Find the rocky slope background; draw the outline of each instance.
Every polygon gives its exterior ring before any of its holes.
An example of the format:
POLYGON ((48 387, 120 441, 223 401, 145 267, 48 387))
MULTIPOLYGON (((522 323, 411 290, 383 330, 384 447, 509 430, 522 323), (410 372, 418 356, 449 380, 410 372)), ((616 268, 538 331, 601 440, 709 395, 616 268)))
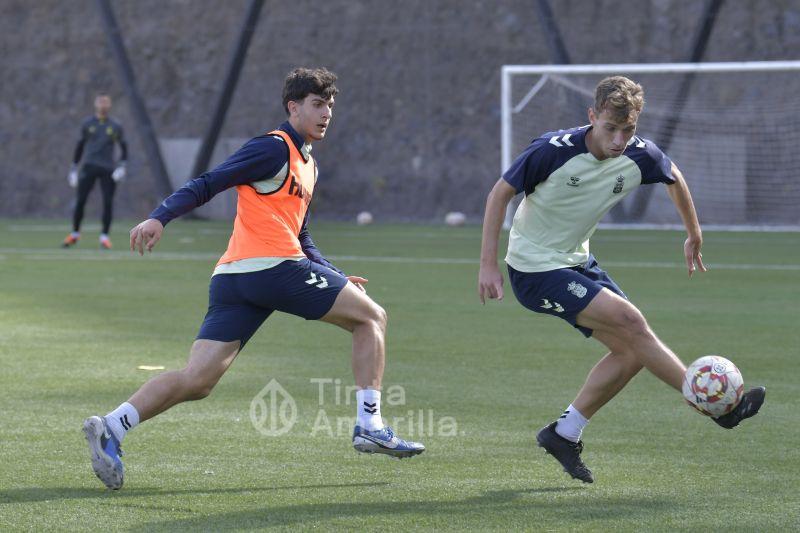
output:
MULTIPOLYGON (((294 66, 325 66, 338 74, 340 93, 327 139, 313 148, 320 165, 320 183, 312 206, 315 216, 349 220, 366 207, 385 220, 434 220, 455 209, 476 220, 481 214, 486 192, 500 174, 500 67, 504 64, 552 64, 553 54, 531 0, 266 1, 264 5, 220 139, 245 139, 271 129, 285 119, 279 98, 284 76, 294 66)), ((81 119, 91 113, 94 91, 106 88, 114 97, 114 114, 125 125, 130 150, 129 179, 120 189, 116 203, 117 216, 143 218, 161 199, 110 50, 96 3, 92 0, 0 0, 0 216, 67 217, 74 197, 66 178, 81 119)), ((241 0, 141 0, 111 2, 154 128, 161 140, 201 138, 207 127, 248 2, 241 0)), ((550 4, 573 63, 685 62, 707 2, 696 0, 559 0, 550 4)), ((800 58, 800 2, 789 0, 757 0, 723 3, 703 61, 783 60, 800 58)), ((99 212, 99 191, 94 191, 86 216, 99 212)), ((171 178, 178 185, 191 176, 178 175, 171 178)))

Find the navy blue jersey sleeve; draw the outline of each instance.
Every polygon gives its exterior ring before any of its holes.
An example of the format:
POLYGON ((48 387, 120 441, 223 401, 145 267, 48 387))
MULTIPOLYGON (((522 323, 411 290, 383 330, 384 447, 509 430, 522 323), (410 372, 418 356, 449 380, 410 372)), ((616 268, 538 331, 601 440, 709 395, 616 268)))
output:
POLYGON ((671 171, 672 163, 669 157, 665 155, 656 144, 646 139, 642 139, 645 145, 643 151, 644 157, 636 161, 640 168, 642 175, 642 184, 662 183, 669 184, 676 183, 671 171))
POLYGON ((344 272, 336 267, 326 259, 324 258, 312 239, 308 228, 309 214, 307 211, 298 238, 304 253, 309 260, 338 272, 344 276, 344 272))
POLYGON ((528 194, 532 193, 536 185, 546 180, 552 170, 554 155, 547 138, 538 138, 533 141, 514 161, 509 168, 503 175, 503 179, 513 187, 517 193, 524 192, 528 194))
POLYGON ((189 181, 167 198, 150 214, 150 218, 155 218, 165 225, 170 221, 210 201, 216 194, 235 186, 272 178, 283 168, 288 159, 285 143, 282 139, 267 135, 254 138, 246 143, 237 151, 216 168, 189 181))

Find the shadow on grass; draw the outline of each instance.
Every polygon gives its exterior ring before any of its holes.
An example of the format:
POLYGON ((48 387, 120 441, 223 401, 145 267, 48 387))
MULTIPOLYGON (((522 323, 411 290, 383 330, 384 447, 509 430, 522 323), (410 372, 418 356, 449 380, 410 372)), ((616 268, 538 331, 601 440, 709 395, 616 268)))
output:
POLYGON ((568 518, 576 523, 582 521, 631 519, 652 521, 660 515, 668 515, 675 510, 674 502, 641 498, 628 498, 617 496, 605 496, 582 500, 577 504, 574 497, 588 490, 583 486, 490 491, 482 495, 459 500, 422 501, 412 500, 385 502, 331 502, 273 506, 208 515, 185 517, 139 524, 129 531, 165 532, 169 531, 194 530, 226 531, 247 528, 260 529, 272 526, 298 528, 326 526, 326 521, 366 519, 373 522, 376 517, 388 518, 401 523, 416 516, 443 521, 451 526, 465 521, 479 527, 485 519, 494 520, 501 516, 513 517, 513 521, 525 521, 537 517, 544 522, 568 518), (554 497, 563 492, 567 499, 554 497))
POLYGON ((325 484, 263 487, 245 487, 206 489, 201 488, 183 489, 170 489, 139 487, 128 488, 118 491, 110 491, 100 487, 96 488, 53 487, 47 488, 31 487, 0 490, 0 505, 18 503, 79 499, 100 498, 113 498, 117 502, 125 499, 154 496, 176 496, 198 494, 238 494, 255 493, 267 491, 338 488, 377 487, 388 485, 388 482, 362 482, 358 483, 325 484))

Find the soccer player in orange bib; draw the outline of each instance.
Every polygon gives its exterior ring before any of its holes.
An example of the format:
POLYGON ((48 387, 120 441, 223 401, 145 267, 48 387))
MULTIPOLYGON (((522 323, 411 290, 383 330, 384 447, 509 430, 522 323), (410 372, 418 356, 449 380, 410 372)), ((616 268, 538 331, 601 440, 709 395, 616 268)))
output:
POLYGON ((283 90, 283 106, 289 118, 274 131, 250 140, 218 167, 190 181, 166 200, 130 232, 130 248, 142 254, 153 249, 160 238, 166 223, 209 201, 216 194, 235 185, 238 195, 237 213, 228 248, 217 264, 210 282, 208 311, 190 351, 187 367, 161 374, 148 381, 124 403, 103 417, 91 415, 82 426, 89 446, 94 472, 110 489, 120 489, 123 483, 120 443, 130 429, 181 402, 202 399, 208 395, 252 335, 275 310, 334 324, 353 334, 352 364, 357 390, 357 417, 352 444, 358 452, 386 454, 400 459, 423 453, 424 445, 399 439, 382 421, 380 408, 386 312, 365 293, 366 278, 346 275, 321 256, 308 231, 308 207, 313 197, 318 171, 311 153, 311 144, 324 138, 332 118, 337 77, 328 70, 297 68, 287 76, 283 90))

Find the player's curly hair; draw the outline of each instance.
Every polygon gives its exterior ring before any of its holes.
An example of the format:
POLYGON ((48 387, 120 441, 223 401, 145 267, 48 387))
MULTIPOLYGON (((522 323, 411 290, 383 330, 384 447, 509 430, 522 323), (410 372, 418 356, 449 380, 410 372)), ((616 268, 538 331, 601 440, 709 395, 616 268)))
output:
POLYGON ((335 85, 337 78, 335 74, 323 67, 314 69, 302 68, 296 68, 289 73, 285 81, 282 95, 283 105, 286 113, 289 114, 288 105, 289 101, 301 102, 307 95, 312 94, 319 95, 327 99, 331 98, 337 94, 338 90, 335 85))
POLYGON ((605 78, 598 83, 595 92, 594 112, 598 115, 604 111, 609 111, 614 119, 621 122, 636 121, 644 106, 644 91, 641 85, 623 76, 614 76, 605 78))

